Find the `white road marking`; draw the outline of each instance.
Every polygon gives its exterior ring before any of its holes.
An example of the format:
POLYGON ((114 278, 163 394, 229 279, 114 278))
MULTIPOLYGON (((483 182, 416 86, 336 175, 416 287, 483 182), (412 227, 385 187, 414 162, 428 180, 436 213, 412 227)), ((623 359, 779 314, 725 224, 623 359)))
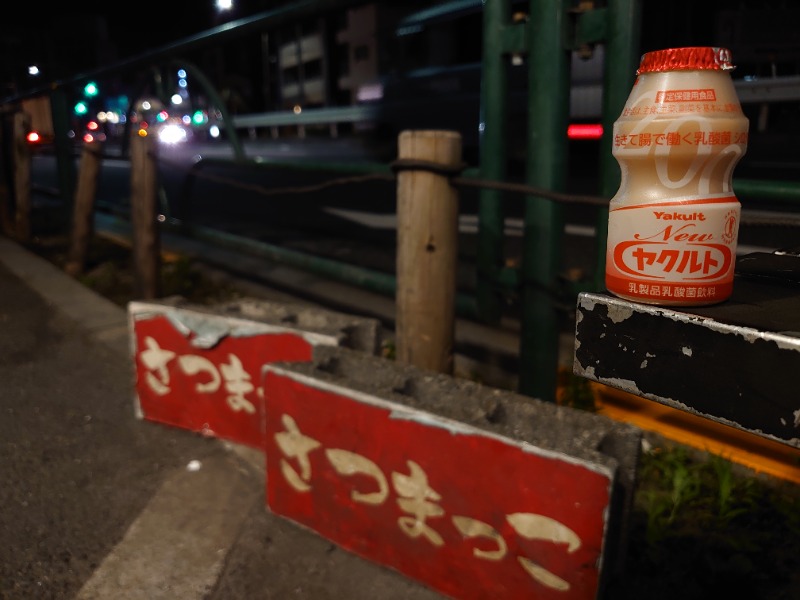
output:
POLYGON ((215 585, 224 565, 225 558, 255 502, 260 501, 262 481, 242 471, 237 458, 229 457, 204 458, 199 470, 181 468, 166 480, 125 534, 78 593, 76 600, 104 600, 123 597, 127 600, 202 600, 215 585))

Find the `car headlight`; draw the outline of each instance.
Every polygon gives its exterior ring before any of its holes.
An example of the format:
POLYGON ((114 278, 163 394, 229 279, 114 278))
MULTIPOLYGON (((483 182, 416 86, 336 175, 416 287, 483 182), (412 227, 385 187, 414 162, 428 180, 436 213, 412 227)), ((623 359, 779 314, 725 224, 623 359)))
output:
POLYGON ((159 130, 158 135, 159 141, 166 144, 176 144, 185 142, 188 138, 188 134, 185 128, 176 124, 163 125, 159 130))

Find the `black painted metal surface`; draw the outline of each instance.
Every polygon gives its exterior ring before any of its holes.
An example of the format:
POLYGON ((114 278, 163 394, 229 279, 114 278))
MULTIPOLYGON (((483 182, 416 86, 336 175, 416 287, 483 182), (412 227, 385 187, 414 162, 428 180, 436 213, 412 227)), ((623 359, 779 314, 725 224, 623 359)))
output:
POLYGON ((736 278, 733 296, 726 302, 713 306, 679 309, 641 304, 599 293, 582 293, 578 296, 574 374, 796 447, 800 447, 800 287, 768 279, 742 276, 736 278))

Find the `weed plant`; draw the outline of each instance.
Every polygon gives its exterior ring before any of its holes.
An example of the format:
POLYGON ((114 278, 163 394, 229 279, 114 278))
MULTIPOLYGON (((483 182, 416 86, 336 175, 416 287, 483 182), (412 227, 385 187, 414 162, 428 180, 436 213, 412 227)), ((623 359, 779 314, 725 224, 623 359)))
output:
MULTIPOLYGON (((792 484, 758 477, 719 455, 694 451, 687 447, 660 440, 641 454, 624 571, 610 583, 603 600, 717 600, 800 600, 800 488, 792 484)), ((560 405, 595 412, 594 397, 589 382, 570 373, 560 373, 560 405)))
POLYGON ((721 598, 755 600, 800 600, 800 494, 795 486, 737 473, 730 461, 713 454, 699 456, 682 446, 663 445, 642 453, 625 575, 612 583, 609 598, 615 600, 643 599, 654 600, 701 600, 721 598))

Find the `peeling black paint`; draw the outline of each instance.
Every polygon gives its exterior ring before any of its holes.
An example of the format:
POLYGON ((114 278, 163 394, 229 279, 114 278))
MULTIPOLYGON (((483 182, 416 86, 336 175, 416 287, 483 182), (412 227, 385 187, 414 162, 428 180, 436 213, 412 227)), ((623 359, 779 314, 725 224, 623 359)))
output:
MULTIPOLYGON (((795 412, 800 411, 800 340, 774 331, 745 326, 748 310, 738 315, 736 324, 714 319, 715 307, 704 307, 700 314, 643 305, 600 294, 580 294, 578 301, 578 316, 576 330, 575 372, 579 375, 745 430, 800 447, 800 426, 795 426, 795 412)), ((800 312, 800 294, 783 288, 781 294, 793 294, 791 319, 796 320, 800 312)), ((760 307, 771 321, 779 317, 767 307, 760 307)), ((721 313, 731 312, 732 305, 721 306, 721 313)), ((787 330, 794 330, 795 324, 786 322, 787 330)), ((781 298, 782 304, 788 306, 786 298, 781 298)))

